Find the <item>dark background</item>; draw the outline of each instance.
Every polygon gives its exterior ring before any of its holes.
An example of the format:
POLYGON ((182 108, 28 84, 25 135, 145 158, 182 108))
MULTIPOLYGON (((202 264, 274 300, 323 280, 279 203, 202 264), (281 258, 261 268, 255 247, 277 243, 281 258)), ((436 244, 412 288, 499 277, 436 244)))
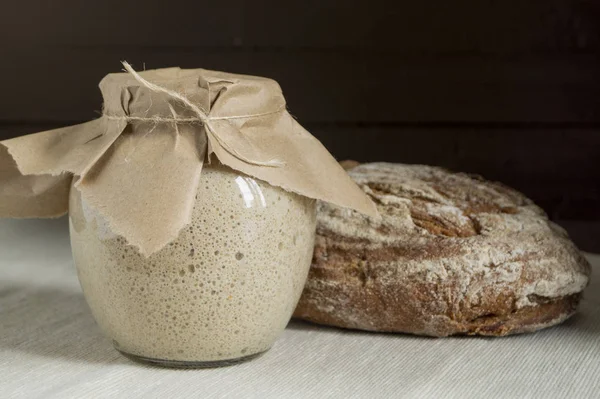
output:
POLYGON ((600 251, 600 0, 538 0, 306 1, 262 0, 131 2, 122 1, 40 0, 3 2, 0 17, 0 139, 76 123, 97 117, 102 104, 97 84, 105 74, 120 70, 120 60, 127 60, 140 70, 169 66, 199 67, 272 77, 280 82, 292 113, 340 159, 432 164, 479 174, 518 188, 542 206, 555 221, 566 227, 582 249, 600 251))

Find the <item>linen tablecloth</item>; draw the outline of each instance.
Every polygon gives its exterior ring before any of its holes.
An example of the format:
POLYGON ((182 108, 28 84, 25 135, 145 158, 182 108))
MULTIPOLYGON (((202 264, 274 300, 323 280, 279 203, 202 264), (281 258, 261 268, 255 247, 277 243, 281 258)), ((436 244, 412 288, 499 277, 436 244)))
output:
MULTIPOLYGON (((481 338, 469 337, 434 339, 406 335, 376 334, 322 327, 293 321, 271 351, 253 361, 227 368, 195 370, 177 370, 156 368, 133 363, 117 353, 94 322, 80 290, 71 257, 66 217, 56 220, 0 220, 0 398, 238 398, 489 398, 600 398, 600 278, 593 279, 587 290, 579 314, 559 326, 533 334, 500 338, 481 338)), ((600 273, 600 255, 588 254, 596 275, 600 273)))

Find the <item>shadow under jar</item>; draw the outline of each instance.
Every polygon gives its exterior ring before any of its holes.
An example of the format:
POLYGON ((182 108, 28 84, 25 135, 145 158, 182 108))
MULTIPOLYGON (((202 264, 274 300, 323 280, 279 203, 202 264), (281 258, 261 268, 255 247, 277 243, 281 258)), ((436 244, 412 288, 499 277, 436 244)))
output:
POLYGON ((190 224, 183 229, 175 240, 148 258, 111 231, 105 220, 84 202, 74 186, 70 192, 70 231, 73 256, 84 295, 98 324, 120 352, 133 359, 173 367, 213 367, 227 365, 255 357, 269 349, 287 325, 302 291, 312 258, 316 222, 316 201, 287 191, 213 163, 203 168, 190 224))

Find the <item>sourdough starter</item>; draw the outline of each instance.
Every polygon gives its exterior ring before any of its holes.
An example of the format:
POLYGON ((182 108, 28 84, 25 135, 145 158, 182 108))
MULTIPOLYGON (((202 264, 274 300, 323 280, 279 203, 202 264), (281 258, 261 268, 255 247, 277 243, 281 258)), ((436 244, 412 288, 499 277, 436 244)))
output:
POLYGON ((312 257, 315 228, 315 201, 237 173, 226 167, 214 165, 203 169, 190 224, 181 231, 177 239, 158 252, 146 258, 119 236, 112 233, 103 218, 83 203, 76 188, 71 189, 70 208, 70 227, 73 256, 86 299, 97 322, 119 350, 127 354, 153 359, 189 362, 218 361, 250 356, 267 350, 286 326, 303 289, 312 257))

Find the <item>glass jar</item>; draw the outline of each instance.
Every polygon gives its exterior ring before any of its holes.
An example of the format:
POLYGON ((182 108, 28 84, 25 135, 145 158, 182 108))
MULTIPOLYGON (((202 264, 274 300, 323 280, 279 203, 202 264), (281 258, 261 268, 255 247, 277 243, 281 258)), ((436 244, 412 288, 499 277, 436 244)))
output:
POLYGON ((103 218, 85 204, 76 188, 72 188, 70 198, 70 228, 73 256, 84 295, 98 324, 120 352, 133 359, 172 367, 212 367, 226 365, 253 358, 269 349, 286 326, 301 294, 312 258, 316 220, 316 201, 290 192, 236 172, 222 165, 212 164, 203 168, 190 224, 181 231, 177 239, 153 255, 145 257, 110 230, 103 218))

